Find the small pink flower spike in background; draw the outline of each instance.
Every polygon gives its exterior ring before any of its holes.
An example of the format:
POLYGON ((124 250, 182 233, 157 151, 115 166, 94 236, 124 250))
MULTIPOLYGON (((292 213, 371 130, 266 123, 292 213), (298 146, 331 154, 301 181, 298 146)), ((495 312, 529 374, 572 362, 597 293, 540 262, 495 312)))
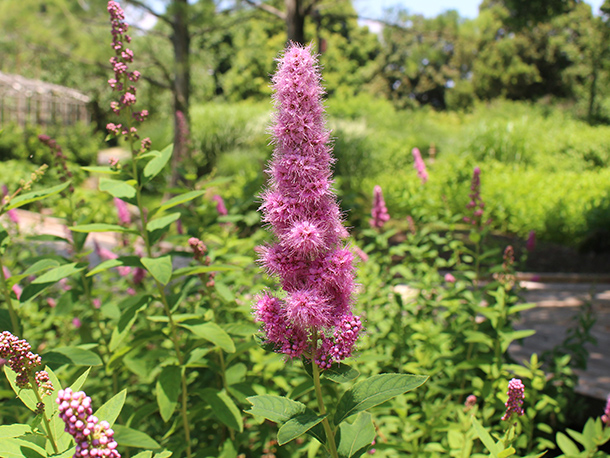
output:
POLYGON ((312 54, 311 46, 304 47, 291 43, 280 59, 273 83, 276 111, 273 132, 275 148, 269 170, 269 186, 262 196, 263 221, 268 223, 277 240, 273 245, 259 248, 261 262, 269 273, 279 279, 281 286, 286 293, 282 300, 268 291, 260 295, 254 307, 255 319, 261 323, 267 340, 274 345, 276 350, 294 358, 303 355, 325 369, 330 367, 332 363, 350 356, 362 326, 360 319, 352 314, 354 283, 353 255, 341 242, 349 235, 343 226, 339 207, 332 189, 331 166, 333 161, 322 101, 323 90, 317 60, 312 54))
POLYGON ((524 391, 524 386, 521 380, 513 378, 509 381, 508 386, 508 399, 505 405, 507 409, 502 419, 503 421, 510 420, 513 414, 520 416, 524 415, 524 411, 522 407, 525 396, 524 391))
POLYGON ((412 153, 414 160, 414 166, 421 181, 424 185, 428 180, 428 175, 425 163, 418 148, 413 148, 412 153))
POLYGON ((381 229, 387 221, 389 221, 390 217, 383 197, 382 188, 378 185, 374 187, 374 194, 372 210, 371 212, 372 218, 369 223, 370 223, 371 227, 381 229))
POLYGON ((607 426, 605 427, 610 427, 610 395, 608 395, 607 402, 605 408, 604 413, 601 417, 602 422, 607 426))
POLYGON ((228 213, 227 209, 225 205, 224 201, 220 195, 215 195, 214 194, 213 199, 217 203, 216 208, 217 211, 220 216, 226 216, 228 213))
POLYGON ((529 232, 529 233, 526 245, 526 248, 529 253, 533 252, 536 246, 536 232, 533 230, 529 232))

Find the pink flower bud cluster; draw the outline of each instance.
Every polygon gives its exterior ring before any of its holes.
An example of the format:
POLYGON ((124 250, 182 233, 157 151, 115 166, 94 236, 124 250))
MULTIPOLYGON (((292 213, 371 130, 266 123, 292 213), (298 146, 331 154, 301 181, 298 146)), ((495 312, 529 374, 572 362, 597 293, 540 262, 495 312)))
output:
POLYGON ((428 180, 428 175, 425 163, 418 148, 413 148, 412 153, 414 160, 414 166, 421 181, 424 185, 428 180))
POLYGON ((42 394, 50 395, 53 390, 53 386, 49 379, 48 373, 43 370, 35 372, 35 369, 42 365, 40 355, 32 353, 30 344, 25 340, 20 340, 8 331, 3 331, 0 335, 0 358, 6 360, 9 367, 17 374, 16 379, 16 383, 18 387, 23 388, 30 386, 33 377, 37 388, 39 388, 42 394))
MULTIPOLYGON (((48 147, 51 151, 55 159, 55 164, 58 169, 59 178, 61 182, 65 182, 72 179, 73 175, 68 168, 67 165, 66 157, 63 152, 61 146, 53 139, 49 136, 41 133, 38 137, 39 141, 48 147)), ((70 193, 74 193, 74 189, 72 185, 70 185, 70 193)))
MULTIPOLYGON (((111 101, 111 108, 116 114, 120 114, 125 108, 133 106, 136 102, 136 88, 132 83, 136 83, 142 75, 137 71, 129 71, 129 65, 133 63, 134 55, 133 51, 125 46, 131 42, 131 37, 127 34, 129 26, 125 21, 124 13, 118 2, 110 0, 107 6, 112 27, 112 35, 113 39, 111 45, 116 55, 110 58, 110 62, 113 67, 114 77, 108 80, 110 87, 119 94, 119 101, 111 101)), ((109 133, 116 135, 123 135, 127 137, 138 138, 136 127, 128 127, 121 124, 110 123, 106 126, 109 133)), ((140 122, 145 120, 149 114, 147 110, 135 111, 129 108, 132 118, 140 122)), ((149 140, 145 139, 141 146, 141 151, 146 151, 150 147, 149 140)))
POLYGON ((374 194, 372 210, 371 212, 372 218, 369 222, 371 227, 381 229, 387 221, 389 221, 390 217, 383 197, 382 188, 378 185, 374 187, 374 194))
POLYGON ((602 422, 607 426, 605 427, 610 427, 610 394, 607 399, 607 402, 605 408, 604 413, 601 417, 602 422))
MULTIPOLYGON (((210 257, 206 255, 208 248, 202 241, 195 237, 191 237, 188 242, 194 254, 194 258, 199 261, 204 265, 208 266, 212 263, 210 257)), ((200 277, 206 282, 206 287, 213 287, 215 284, 215 280, 216 272, 210 272, 205 275, 202 274, 200 277)))
POLYGON ((474 395, 472 394, 467 397, 464 405, 465 407, 465 411, 467 411, 471 409, 475 406, 477 402, 477 397, 474 395))
POLYGON ((353 255, 341 242, 349 235, 343 226, 338 203, 332 189, 331 166, 333 161, 322 101, 323 90, 317 60, 311 53, 312 48, 291 44, 279 61, 278 70, 273 79, 275 105, 277 109, 273 131, 275 148, 268 172, 270 176, 269 187, 263 194, 262 212, 264 221, 268 223, 277 240, 273 245, 259 248, 260 259, 269 274, 278 278, 285 295, 281 299, 268 292, 258 297, 253 309, 256 320, 261 322, 267 341, 273 344, 276 350, 291 357, 304 356, 325 367, 350 355, 362 326, 358 317, 352 315, 352 296, 354 289, 353 255))
MULTIPOLYGON (((482 219, 484 211, 485 204, 482 199, 480 193, 480 185, 481 187, 480 177, 481 171, 478 166, 473 169, 473 175, 471 183, 471 193, 469 194, 470 200, 466 206, 467 210, 472 211, 472 217, 465 216, 464 221, 479 229, 483 227, 482 219)), ((492 220, 488 220, 485 224, 489 224, 492 220)))
POLYGON ((522 407, 524 400, 525 396, 524 391, 524 386, 521 380, 513 378, 509 381, 508 386, 508 399, 505 405, 507 409, 502 419, 504 421, 509 420, 514 413, 520 416, 524 415, 524 411, 522 407))
POLYGON ((113 438, 114 432, 107 421, 100 421, 92 413, 91 400, 83 391, 73 392, 69 387, 58 392, 57 402, 59 406, 59 415, 65 424, 65 431, 73 436, 76 446, 74 457, 97 457, 120 458, 120 454, 116 451, 117 443, 113 438))

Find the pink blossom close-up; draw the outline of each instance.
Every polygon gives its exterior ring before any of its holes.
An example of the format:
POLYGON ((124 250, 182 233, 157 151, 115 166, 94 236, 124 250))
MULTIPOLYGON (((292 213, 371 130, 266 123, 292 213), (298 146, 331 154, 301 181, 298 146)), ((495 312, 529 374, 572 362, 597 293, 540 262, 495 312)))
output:
POLYGON ((324 91, 320 83, 321 77, 317 60, 312 54, 311 46, 303 47, 291 43, 279 60, 277 73, 272 77, 276 111, 274 124, 272 128, 274 149, 272 160, 268 170, 269 183, 262 195, 263 221, 268 224, 276 239, 275 244, 259 247, 260 261, 270 275, 278 279, 284 294, 275 294, 269 291, 263 292, 257 299, 254 309, 255 319, 260 322, 267 341, 274 345, 275 350, 294 358, 303 355, 325 369, 335 362, 350 356, 362 326, 360 319, 352 314, 354 283, 353 254, 341 243, 348 235, 342 223, 341 213, 332 188, 331 167, 333 162, 330 133, 326 127, 322 96, 324 91))

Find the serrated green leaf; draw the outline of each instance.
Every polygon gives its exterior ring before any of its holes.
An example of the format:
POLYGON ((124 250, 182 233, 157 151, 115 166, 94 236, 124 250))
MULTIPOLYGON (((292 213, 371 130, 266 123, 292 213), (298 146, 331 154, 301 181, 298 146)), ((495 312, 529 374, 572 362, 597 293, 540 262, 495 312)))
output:
POLYGON ((141 263, 146 269, 157 281, 163 285, 167 285, 171 278, 172 272, 172 259, 170 255, 167 255, 162 257, 156 258, 151 258, 145 257, 141 258, 141 263))
POLYGON ((99 356, 95 353, 91 351, 76 347, 61 347, 59 348, 54 348, 53 350, 42 355, 43 360, 47 363, 61 365, 66 364, 78 366, 98 366, 103 364, 99 356))
POLYGON ((163 367, 156 384, 156 397, 162 419, 166 422, 170 420, 177 405, 179 396, 181 391, 181 370, 179 366, 172 365, 163 367))
POLYGON ((210 322, 206 322, 200 319, 190 319, 179 323, 179 326, 186 328, 196 336, 212 343, 228 353, 235 353, 235 345, 231 337, 221 328, 216 323, 210 322))
POLYGON ((72 182, 68 181, 61 184, 50 188, 34 191, 19 195, 11 200, 10 204, 4 209, 7 211, 16 208, 18 208, 29 203, 34 202, 59 193, 69 187, 72 182))
POLYGON ((272 395, 259 395, 246 398, 252 405, 251 409, 245 412, 253 415, 260 416, 277 423, 282 423, 287 422, 291 418, 306 411, 306 406, 299 402, 284 397, 272 395))
POLYGON ((160 448, 160 445, 148 435, 140 431, 121 425, 116 424, 112 427, 115 433, 114 437, 118 444, 123 447, 132 447, 150 449, 156 449, 160 448))
POLYGON ((100 421, 104 420, 108 422, 112 428, 121 411, 125 402, 127 389, 125 389, 118 393, 109 400, 98 409, 94 414, 100 421))
POLYGON ((99 183, 99 191, 107 192, 114 197, 127 201, 132 201, 136 196, 136 189, 131 185, 124 181, 105 178, 100 178, 99 183))
POLYGON ((289 442, 304 434, 321 422, 327 417, 327 414, 319 416, 314 412, 308 409, 306 412, 293 417, 281 426, 278 431, 277 439, 280 446, 289 442))
POLYGON ((143 173, 145 180, 143 180, 145 183, 149 181, 160 173, 169 161, 172 155, 173 149, 173 144, 170 144, 163 150, 146 164, 143 173))
POLYGON ((337 406, 335 417, 335 424, 338 425, 347 418, 360 412, 380 404, 396 396, 412 390, 423 384, 429 378, 426 376, 399 374, 379 374, 359 382, 350 389, 344 393, 337 406))
POLYGON ((367 412, 360 412, 352 424, 344 422, 339 425, 338 444, 338 452, 341 458, 345 458, 356 457, 362 455, 375 439, 376 433, 371 414, 367 412))
POLYGON ((201 393, 202 398, 210 405, 215 416, 225 425, 239 432, 243 432, 243 421, 239 410, 233 401, 224 390, 220 391, 210 388, 206 388, 201 393))

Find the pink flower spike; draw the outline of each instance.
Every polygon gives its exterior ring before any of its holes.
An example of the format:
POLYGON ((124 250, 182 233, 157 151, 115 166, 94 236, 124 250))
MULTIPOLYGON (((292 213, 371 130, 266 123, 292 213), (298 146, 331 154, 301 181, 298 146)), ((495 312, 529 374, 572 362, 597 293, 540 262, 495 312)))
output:
POLYGON ((610 427, 610 395, 608 395, 608 396, 605 408, 604 413, 601 417, 602 422, 604 423, 606 427, 610 427))
POLYGON ((216 208, 217 211, 220 216, 226 216, 228 213, 224 201, 220 195, 215 195, 214 194, 213 199, 217 203, 216 208))
POLYGON ((274 98, 276 110, 272 129, 274 149, 273 157, 268 170, 269 178, 268 188, 263 192, 261 208, 264 222, 268 223, 277 241, 269 246, 259 247, 260 260, 268 273, 278 278, 285 293, 281 299, 268 292, 258 297, 253 307, 255 319, 260 322, 267 341, 274 345, 275 350, 293 358, 306 354, 325 370, 334 363, 350 356, 362 326, 360 320, 351 312, 354 283, 353 255, 341 242, 349 235, 343 225, 338 203, 332 189, 331 166, 333 162, 322 102, 323 91, 317 59, 312 55, 311 48, 291 43, 279 61, 277 71, 273 78, 274 98))
POLYGON ((370 222, 371 227, 381 229, 387 221, 389 221, 390 217, 383 197, 382 188, 378 185, 374 187, 374 194, 372 210, 371 212, 372 218, 370 222))
POLYGON ((114 200, 115 206, 117 210, 118 219, 121 225, 126 226, 131 225, 131 216, 128 208, 127 203, 120 199, 115 197, 114 200))
POLYGON ((504 421, 509 420, 513 414, 520 416, 524 415, 524 411, 522 407, 525 397, 524 390, 524 386, 521 380, 513 378, 509 381, 508 386, 508 399, 505 405, 507 409, 502 419, 504 421))
POLYGON ((424 185, 428 179, 428 175, 425 163, 418 148, 413 148, 412 153, 414 160, 414 166, 421 181, 424 185))

